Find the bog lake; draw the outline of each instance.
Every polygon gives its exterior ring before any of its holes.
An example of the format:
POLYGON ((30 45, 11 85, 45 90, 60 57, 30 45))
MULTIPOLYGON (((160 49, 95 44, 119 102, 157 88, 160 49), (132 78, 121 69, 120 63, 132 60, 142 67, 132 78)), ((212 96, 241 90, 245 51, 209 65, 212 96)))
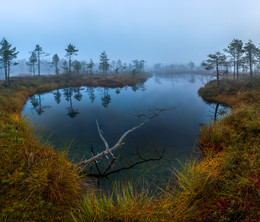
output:
MULTIPOLYGON (((46 93, 36 94, 28 99, 21 114, 29 120, 35 133, 35 137, 51 145, 60 150, 66 150, 70 159, 75 162, 86 159, 91 158, 91 145, 95 154, 105 150, 104 144, 99 135, 96 124, 97 119, 104 135, 110 146, 113 146, 124 132, 142 122, 144 117, 136 118, 136 114, 151 115, 156 108, 176 107, 167 111, 161 112, 159 116, 149 121, 144 125, 127 136, 124 145, 114 152, 115 160, 110 155, 97 163, 98 169, 95 165, 87 167, 85 171, 97 176, 101 173, 112 173, 106 178, 95 180, 102 187, 109 187, 113 181, 122 182, 141 183, 145 181, 155 185, 165 184, 171 175, 174 168, 178 168, 190 158, 201 158, 197 143, 201 126, 213 121, 216 108, 216 104, 206 103, 198 94, 198 89, 214 78, 212 76, 191 74, 181 74, 183 75, 160 76, 153 76, 144 83, 139 83, 133 87, 113 88, 95 87, 70 87, 51 91, 46 93), (161 160, 156 160, 164 153, 161 160), (114 174, 117 170, 121 171, 114 174)), ((222 114, 228 111, 228 108, 218 105, 218 114, 222 114)))

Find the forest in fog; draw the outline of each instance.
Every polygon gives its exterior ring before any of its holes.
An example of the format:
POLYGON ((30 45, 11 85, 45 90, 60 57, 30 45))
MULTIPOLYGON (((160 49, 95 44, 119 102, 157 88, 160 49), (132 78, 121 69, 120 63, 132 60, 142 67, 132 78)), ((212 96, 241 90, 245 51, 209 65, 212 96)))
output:
POLYGON ((44 51, 40 45, 36 45, 34 50, 29 53, 30 56, 26 59, 18 60, 16 59, 19 52, 15 47, 4 38, 3 38, 0 44, 1 48, 0 49, 0 78, 4 79, 7 74, 11 76, 19 76, 59 74, 74 71, 77 75, 82 74, 113 74, 142 73, 146 71, 151 73, 162 74, 189 73, 210 73, 204 70, 210 70, 214 68, 214 58, 219 57, 218 71, 219 71, 223 74, 233 73, 238 76, 240 72, 245 74, 248 73, 259 72, 260 68, 260 48, 255 45, 250 39, 245 43, 241 40, 237 39, 233 39, 231 43, 221 52, 217 52, 214 54, 209 54, 209 59, 196 66, 192 61, 185 64, 175 64, 177 63, 167 64, 157 63, 153 65, 146 65, 147 61, 135 59, 128 63, 123 61, 120 59, 114 60, 110 58, 104 50, 100 55, 99 61, 93 61, 93 59, 85 60, 77 60, 77 54, 80 50, 71 44, 64 51, 64 55, 60 55, 56 54, 52 55, 44 51))

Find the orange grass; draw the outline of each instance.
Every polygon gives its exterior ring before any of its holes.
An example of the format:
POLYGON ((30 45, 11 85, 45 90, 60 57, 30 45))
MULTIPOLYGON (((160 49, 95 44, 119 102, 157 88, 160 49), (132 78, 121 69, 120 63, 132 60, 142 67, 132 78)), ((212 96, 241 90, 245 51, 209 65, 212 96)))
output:
POLYGON ((72 213, 74 221, 258 221, 259 218, 260 194, 259 161, 260 133, 260 102, 259 85, 256 84, 258 80, 253 83, 249 82, 237 82, 221 80, 222 89, 219 91, 215 82, 210 82, 198 92, 205 98, 217 101, 217 98, 221 98, 219 102, 224 102, 232 107, 232 113, 223 119, 202 128, 199 144, 204 156, 202 161, 190 161, 183 165, 182 170, 178 171, 174 171, 171 179, 166 189, 161 191, 158 195, 153 196, 148 189, 143 193, 133 192, 134 188, 130 185, 118 191, 118 187, 114 189, 114 195, 98 194, 91 192, 84 197, 81 203, 81 207, 77 211, 72 213))
POLYGON ((131 76, 127 76, 106 77, 89 77, 83 76, 77 79, 73 79, 69 82, 66 81, 66 76, 51 76, 12 78, 10 86, 0 81, 0 179, 0 221, 67 221, 70 217, 70 211, 78 207, 80 198, 82 180, 78 174, 78 170, 68 161, 66 154, 55 151, 52 147, 41 144, 33 138, 32 131, 28 126, 24 119, 20 117, 20 113, 27 98, 35 93, 73 85, 78 86, 82 85, 97 86, 121 87, 127 85, 134 85, 139 81, 145 81, 147 77, 138 75, 134 78, 131 76))

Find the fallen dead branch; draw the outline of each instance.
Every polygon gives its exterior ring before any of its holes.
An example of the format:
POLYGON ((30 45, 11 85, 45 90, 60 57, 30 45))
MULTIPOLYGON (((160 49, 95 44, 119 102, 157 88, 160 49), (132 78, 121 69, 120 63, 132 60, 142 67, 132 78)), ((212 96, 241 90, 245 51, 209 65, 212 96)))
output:
POLYGON ((161 155, 156 158, 143 158, 138 152, 138 155, 141 160, 134 163, 128 166, 120 168, 115 170, 109 171, 117 159, 115 158, 114 157, 108 166, 104 171, 102 174, 100 170, 98 167, 96 161, 95 164, 96 168, 98 173, 87 173, 85 174, 89 177, 98 178, 98 179, 107 178, 108 180, 108 176, 113 174, 118 173, 122 171, 131 169, 138 165, 148 162, 157 161, 161 161, 164 156, 165 150, 165 146, 161 153, 161 155))
POLYGON ((97 120, 96 121, 98 132, 100 137, 104 143, 105 147, 105 150, 95 155, 94 155, 92 151, 92 156, 90 159, 82 161, 76 164, 76 167, 82 168, 85 166, 97 161, 99 159, 105 156, 107 156, 110 154, 114 159, 114 156, 112 152, 124 145, 124 142, 123 142, 127 135, 132 132, 141 127, 150 120, 156 118, 160 113, 166 111, 173 110, 176 108, 174 107, 169 107, 165 108, 157 108, 149 112, 151 113, 147 115, 145 114, 143 114, 133 115, 137 118, 145 117, 145 119, 138 125, 126 131, 120 138, 114 146, 110 147, 103 135, 101 130, 99 126, 99 124, 97 120))

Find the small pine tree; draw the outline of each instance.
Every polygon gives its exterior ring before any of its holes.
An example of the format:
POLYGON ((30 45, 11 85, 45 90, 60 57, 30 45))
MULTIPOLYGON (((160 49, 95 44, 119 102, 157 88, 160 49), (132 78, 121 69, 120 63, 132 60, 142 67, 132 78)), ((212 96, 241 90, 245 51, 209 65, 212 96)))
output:
POLYGON ((29 57, 29 62, 27 64, 30 68, 30 69, 34 76, 35 74, 35 64, 37 61, 37 57, 34 51, 30 54, 32 55, 29 57))
POLYGON ((10 79, 10 71, 11 65, 16 65, 19 64, 13 61, 13 60, 17 58, 18 51, 16 51, 16 47, 12 48, 11 48, 12 46, 4 37, 0 43, 0 62, 3 64, 5 76, 5 80, 9 85, 10 79))
POLYGON ((205 61, 207 62, 203 62, 202 65, 207 70, 209 70, 216 69, 216 73, 217 79, 218 89, 220 86, 220 71, 219 69, 221 65, 225 64, 226 60, 226 56, 223 53, 217 52, 214 54, 209 54, 208 57, 210 58, 205 61))
POLYGON ((242 40, 235 39, 234 38, 230 44, 229 44, 227 49, 224 49, 224 51, 228 52, 231 56, 234 66, 234 79, 237 71, 237 77, 238 79, 239 69, 242 63, 242 58, 244 51, 243 47, 243 43, 242 40))
POLYGON ((77 48, 71 44, 69 44, 65 50, 66 52, 66 56, 69 60, 68 63, 68 79, 69 79, 71 74, 72 58, 73 55, 77 55, 76 53, 80 50, 75 49, 77 48))
POLYGON ((62 68, 64 73, 67 74, 68 74, 68 64, 67 60, 64 60, 62 63, 62 68))
POLYGON ((78 78, 79 74, 79 73, 82 67, 80 62, 76 60, 72 63, 73 68, 77 75, 78 78))
POLYGON ((40 75, 40 68, 41 60, 41 56, 45 55, 45 56, 49 55, 47 53, 43 51, 42 47, 40 45, 36 45, 34 52, 36 53, 37 59, 38 73, 39 77, 40 75))
POLYGON ((52 63, 55 67, 55 74, 58 75, 59 75, 59 70, 58 65, 60 60, 58 54, 54 54, 52 58, 52 63))
POLYGON ((103 71, 103 75, 107 75, 107 72, 109 68, 109 64, 108 62, 109 60, 105 51, 103 51, 100 56, 100 66, 99 66, 102 71, 103 71))
POLYGON ((92 76, 93 72, 94 63, 92 59, 90 59, 90 61, 87 65, 87 70, 91 72, 90 73, 92 76))
POLYGON ((259 50, 254 44, 251 39, 245 44, 244 48, 245 54, 245 58, 244 56, 245 61, 249 66, 250 74, 251 79, 253 75, 253 65, 255 65, 257 61, 257 59, 256 59, 259 52, 259 50))

